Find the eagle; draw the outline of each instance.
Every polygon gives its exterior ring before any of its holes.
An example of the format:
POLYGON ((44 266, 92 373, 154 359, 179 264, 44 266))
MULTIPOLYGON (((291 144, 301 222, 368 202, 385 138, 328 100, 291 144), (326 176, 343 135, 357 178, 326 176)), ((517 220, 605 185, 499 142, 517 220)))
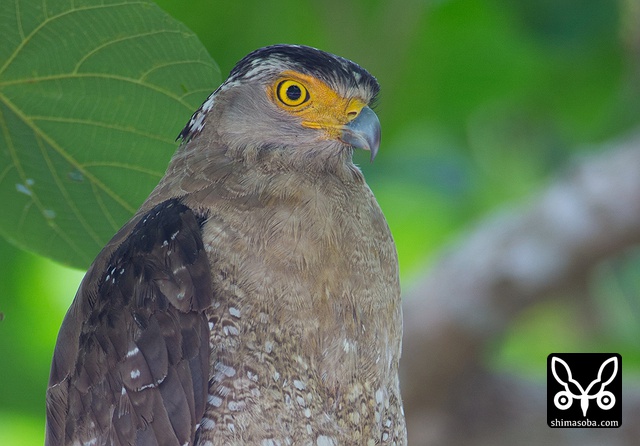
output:
POLYGON ((314 48, 297 45, 273 45, 256 50, 237 63, 224 83, 197 110, 179 136, 182 141, 163 178, 135 214, 104 247, 89 268, 64 319, 55 346, 46 401, 46 445, 319 445, 406 445, 406 431, 398 378, 402 331, 398 262, 395 244, 382 211, 352 157, 355 149, 369 150, 373 161, 380 143, 380 122, 371 107, 380 89, 377 80, 357 63, 314 48))

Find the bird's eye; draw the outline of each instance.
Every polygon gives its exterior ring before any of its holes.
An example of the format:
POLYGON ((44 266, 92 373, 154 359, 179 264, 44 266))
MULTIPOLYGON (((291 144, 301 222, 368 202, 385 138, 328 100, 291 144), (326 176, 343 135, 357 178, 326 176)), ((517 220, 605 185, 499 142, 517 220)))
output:
POLYGON ((309 94, 306 88, 300 83, 293 80, 284 80, 277 85, 277 96, 280 101, 286 105, 293 107, 298 106, 309 100, 309 94))

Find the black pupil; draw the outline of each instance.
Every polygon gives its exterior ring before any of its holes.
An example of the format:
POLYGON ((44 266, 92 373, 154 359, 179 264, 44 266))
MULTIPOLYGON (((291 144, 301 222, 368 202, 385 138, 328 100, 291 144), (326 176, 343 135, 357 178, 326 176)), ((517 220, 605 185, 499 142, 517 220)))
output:
POLYGON ((287 88, 286 93, 288 99, 292 101, 296 101, 299 100, 302 94, 301 88, 295 85, 292 85, 287 88))

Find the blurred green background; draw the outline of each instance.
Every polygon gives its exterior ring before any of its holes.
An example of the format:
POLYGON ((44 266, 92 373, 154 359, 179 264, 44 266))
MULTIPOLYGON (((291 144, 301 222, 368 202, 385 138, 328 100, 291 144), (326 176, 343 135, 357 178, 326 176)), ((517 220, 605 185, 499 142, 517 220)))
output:
MULTIPOLYGON (((600 144, 624 134, 640 124, 639 52, 640 42, 640 3, 635 0, 504 0, 316 1, 242 2, 161 0, 156 3, 199 35, 225 76, 239 58, 259 47, 275 43, 299 43, 318 47, 354 60, 375 74, 383 87, 377 110, 383 126, 383 144, 375 163, 369 164, 366 153, 356 156, 387 217, 397 242, 404 287, 423 274, 440 250, 480 218, 505 205, 517 203, 544 186, 576 157, 597 150, 600 144)), ((44 439, 44 400, 50 362, 57 331, 83 274, 20 250, 0 239, 0 349, 0 444, 37 445, 44 439)), ((549 302, 526 312, 486 358, 491 367, 530 375, 534 379, 544 380, 545 365, 534 359, 554 351, 609 350, 623 353, 626 380, 640 369, 640 299, 640 255, 631 251, 625 258, 604 263, 587 286, 606 322, 595 331, 581 328, 581 314, 569 303, 549 302)))

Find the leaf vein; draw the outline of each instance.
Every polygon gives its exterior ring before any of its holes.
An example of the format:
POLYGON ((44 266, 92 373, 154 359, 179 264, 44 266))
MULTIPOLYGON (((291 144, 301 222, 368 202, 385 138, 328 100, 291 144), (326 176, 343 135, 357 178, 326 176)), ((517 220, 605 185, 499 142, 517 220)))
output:
POLYGON ((33 30, 29 35, 24 37, 21 42, 7 59, 0 69, 0 76, 19 54, 19 53, 30 40, 48 24, 58 19, 77 12, 125 6, 149 4, 147 2, 141 1, 139 2, 125 2, 116 4, 88 6, 76 8, 75 5, 70 9, 53 16, 47 17, 37 26, 33 30))
POLYGON ((112 40, 106 42, 94 48, 81 58, 77 63, 72 72, 72 74, 77 74, 81 66, 91 57, 97 54, 101 51, 112 45, 123 42, 128 40, 132 40, 143 37, 147 37, 153 35, 168 33, 178 34, 181 32, 178 30, 154 30, 154 31, 132 35, 127 36, 112 40))
POLYGON ((164 89, 156 85, 142 82, 137 79, 105 73, 65 73, 62 74, 25 79, 20 79, 4 82, 0 82, 0 87, 28 84, 32 85, 38 82, 54 81, 81 78, 91 78, 111 80, 124 82, 142 86, 154 91, 162 94, 169 98, 174 100, 187 109, 192 111, 193 107, 184 100, 182 96, 177 96, 172 92, 164 89))
POLYGON ((97 186, 110 196, 126 210, 132 214, 134 213, 135 208, 103 183, 96 177, 82 167, 78 161, 66 152, 57 142, 46 135, 29 117, 24 115, 21 110, 8 100, 5 96, 0 93, 0 101, 4 102, 25 124, 33 130, 35 134, 39 135, 70 164, 75 167, 87 178, 91 181, 95 182, 97 186))
POLYGON ((99 192, 92 183, 91 185, 94 196, 99 207, 114 231, 115 233, 121 226, 116 222, 108 208, 104 202, 99 192))
POLYGON ((147 138, 156 140, 163 143, 170 144, 174 144, 175 140, 164 138, 155 134, 141 131, 132 127, 128 127, 97 121, 74 118, 69 118, 53 116, 48 116, 34 115, 30 117, 34 122, 39 121, 51 122, 68 123, 78 125, 94 126, 95 127, 104 128, 110 130, 115 130, 147 138))
POLYGON ((140 76, 139 81, 143 82, 154 72, 161 69, 174 66, 192 64, 199 65, 203 65, 207 67, 211 67, 217 70, 217 66, 198 59, 186 59, 184 60, 176 61, 165 63, 155 65, 148 70, 142 73, 141 78, 140 76))
POLYGON ((162 178, 163 174, 157 171, 139 166, 124 163, 116 162, 91 162, 82 164, 83 168, 96 167, 113 167, 128 170, 135 172, 147 174, 151 176, 157 177, 158 179, 162 178))

